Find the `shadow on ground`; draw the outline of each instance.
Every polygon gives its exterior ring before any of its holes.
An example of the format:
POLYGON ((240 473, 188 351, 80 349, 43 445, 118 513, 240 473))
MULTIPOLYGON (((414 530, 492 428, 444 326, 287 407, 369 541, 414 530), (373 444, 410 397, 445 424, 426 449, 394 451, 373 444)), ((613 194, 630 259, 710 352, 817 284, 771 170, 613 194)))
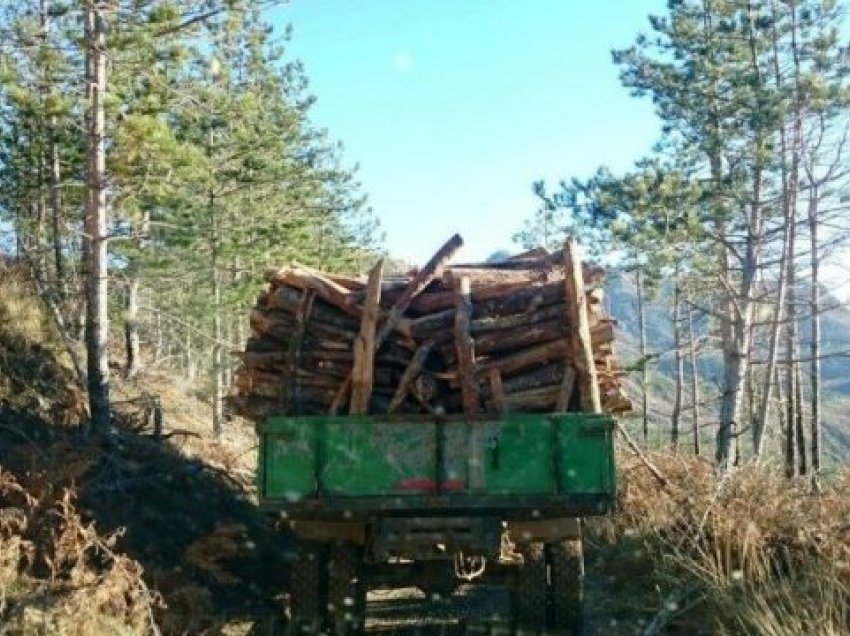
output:
POLYGON ((115 549, 142 564, 147 586, 162 593, 164 604, 156 614, 164 633, 221 633, 226 625, 229 633, 273 633, 282 621, 283 595, 288 583, 288 559, 292 546, 291 539, 254 506, 242 484, 220 470, 185 455, 169 443, 127 430, 119 420, 110 436, 85 440, 78 431, 58 427, 6 405, 0 406, 0 464, 25 486, 38 480, 75 491, 77 508, 86 521, 93 521, 101 534, 122 530, 115 549))

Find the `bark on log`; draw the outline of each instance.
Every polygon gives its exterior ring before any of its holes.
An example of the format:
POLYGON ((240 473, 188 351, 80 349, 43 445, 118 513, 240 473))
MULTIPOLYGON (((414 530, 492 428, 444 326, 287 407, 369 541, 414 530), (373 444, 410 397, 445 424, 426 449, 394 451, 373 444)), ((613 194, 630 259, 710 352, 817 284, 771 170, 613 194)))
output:
POLYGON ((432 349, 433 345, 433 341, 425 341, 415 353, 402 375, 395 393, 392 398, 388 406, 387 412, 392 413, 401 405, 411 388, 412 384, 419 375, 428 356, 432 349))
POLYGON ((566 310, 564 303, 559 303, 545 306, 530 314, 525 313, 476 319, 472 324, 472 332, 475 337, 486 333, 511 329, 523 329, 541 322, 557 319, 563 322, 563 317, 566 310))
POLYGON ((527 284, 531 282, 548 282, 548 273, 543 270, 539 270, 480 268, 446 268, 443 273, 442 280, 443 288, 450 290, 459 289, 462 278, 469 278, 473 288, 478 288, 506 284, 527 284))
POLYGON ((304 290, 312 290, 322 299, 349 315, 360 319, 362 311, 355 303, 355 297, 344 287, 336 283, 322 273, 301 265, 295 264, 289 267, 267 274, 267 280, 273 285, 281 286, 287 285, 304 290))
POLYGON ((563 358, 568 353, 568 344, 563 340, 555 340, 529 349, 505 356, 491 358, 479 365, 477 371, 482 374, 487 373, 492 369, 497 369, 501 372, 503 377, 507 375, 512 375, 531 367, 563 358))
POLYGON ((298 380, 297 370, 301 364, 302 344, 316 294, 315 290, 305 290, 298 311, 295 316, 295 326, 289 346, 287 364, 289 372, 289 382, 284 385, 285 389, 282 393, 283 407, 290 413, 299 415, 300 401, 300 386, 298 380))
POLYGON ((354 355, 354 364, 352 372, 352 392, 350 410, 351 414, 364 414, 368 412, 373 383, 373 378, 376 344, 375 340, 381 290, 381 285, 384 261, 380 259, 370 272, 366 292, 366 298, 363 309, 360 332, 354 343, 353 351, 354 355))
POLYGON ((563 319, 528 325, 527 327, 486 333, 475 338, 476 351, 481 354, 488 354, 496 352, 508 351, 528 348, 529 346, 566 337, 567 333, 563 324, 563 319))
POLYGON ((458 362, 458 371, 461 390, 464 415, 469 419, 474 418, 478 410, 477 386, 475 380, 475 353, 470 324, 472 316, 471 283, 469 278, 463 278, 456 293, 455 302, 455 325, 454 330, 456 351, 458 362))
POLYGON ((569 310, 568 318, 573 323, 571 347, 575 364, 581 404, 583 412, 601 413, 601 404, 597 380, 587 309, 587 302, 583 275, 580 249, 576 241, 571 238, 566 241, 563 252, 564 260, 565 278, 563 282, 569 310))
MULTIPOLYGON (((504 408, 506 412, 548 412, 553 411, 560 391, 560 385, 548 387, 540 387, 511 394, 505 394, 504 399, 504 408)), ((492 399, 487 404, 489 410, 495 409, 492 399)))
POLYGON ((567 366, 564 371, 562 380, 555 408, 556 412, 562 413, 567 412, 575 385, 576 375, 573 367, 567 366))
POLYGON ((497 369, 492 369, 488 375, 488 381, 491 399, 492 411, 495 415, 500 416, 505 413, 505 394, 500 371, 497 369))

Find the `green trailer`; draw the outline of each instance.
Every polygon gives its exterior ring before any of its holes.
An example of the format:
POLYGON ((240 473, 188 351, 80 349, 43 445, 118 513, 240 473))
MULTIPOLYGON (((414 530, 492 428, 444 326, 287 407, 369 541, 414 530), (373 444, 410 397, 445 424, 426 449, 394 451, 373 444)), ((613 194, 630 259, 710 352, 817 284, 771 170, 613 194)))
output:
POLYGON ((290 604, 293 624, 309 631, 320 628, 335 633, 356 633, 364 628, 367 588, 381 586, 418 586, 428 594, 450 595, 460 580, 511 586, 516 625, 533 631, 548 627, 561 634, 581 631, 583 565, 580 518, 608 513, 615 503, 614 422, 608 415, 562 413, 558 414, 518 414, 471 421, 458 417, 269 417, 259 426, 260 442, 258 481, 260 506, 287 519, 298 541, 297 559, 293 567, 290 604))

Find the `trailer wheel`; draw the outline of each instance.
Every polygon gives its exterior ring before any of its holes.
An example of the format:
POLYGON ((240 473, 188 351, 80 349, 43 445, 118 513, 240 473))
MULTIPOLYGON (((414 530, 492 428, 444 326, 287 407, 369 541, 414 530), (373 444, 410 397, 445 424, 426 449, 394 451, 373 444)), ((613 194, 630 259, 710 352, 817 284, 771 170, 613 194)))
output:
POLYGON ((516 601, 516 620, 518 627, 530 630, 540 630, 546 628, 548 575, 545 554, 544 544, 540 542, 532 542, 519 547, 519 551, 523 558, 523 564, 520 566, 515 597, 516 601))
POLYGON ((297 541, 297 556, 291 572, 290 593, 290 611, 291 619, 297 633, 320 633, 323 620, 325 604, 327 564, 326 549, 323 543, 308 541, 297 541))
POLYGON ((584 566, 582 540, 578 538, 554 542, 548 545, 551 568, 551 582, 553 625, 557 632, 577 636, 583 632, 584 566))
POLYGON ((328 571, 328 593, 327 606, 330 623, 331 633, 341 635, 361 634, 365 627, 366 599, 367 588, 363 579, 363 549, 354 544, 345 542, 332 543, 328 571))

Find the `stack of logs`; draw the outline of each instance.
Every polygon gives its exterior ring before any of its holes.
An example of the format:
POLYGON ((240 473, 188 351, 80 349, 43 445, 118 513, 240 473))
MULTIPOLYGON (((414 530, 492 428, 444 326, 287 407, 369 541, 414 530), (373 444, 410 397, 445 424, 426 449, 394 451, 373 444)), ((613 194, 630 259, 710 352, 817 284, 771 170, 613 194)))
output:
POLYGON ((495 263, 449 266, 449 261, 463 243, 456 234, 419 270, 404 277, 383 277, 383 262, 373 268, 366 279, 337 276, 297 265, 266 273, 269 287, 260 297, 250 316, 252 331, 236 377, 238 392, 230 401, 235 413, 258 421, 272 414, 308 415, 354 413, 464 413, 468 418, 512 412, 556 412, 572 410, 621 412, 630 408, 619 383, 621 373, 612 351, 615 322, 602 313, 601 270, 581 263, 576 246, 569 240, 564 249, 551 254, 541 248, 495 263))

